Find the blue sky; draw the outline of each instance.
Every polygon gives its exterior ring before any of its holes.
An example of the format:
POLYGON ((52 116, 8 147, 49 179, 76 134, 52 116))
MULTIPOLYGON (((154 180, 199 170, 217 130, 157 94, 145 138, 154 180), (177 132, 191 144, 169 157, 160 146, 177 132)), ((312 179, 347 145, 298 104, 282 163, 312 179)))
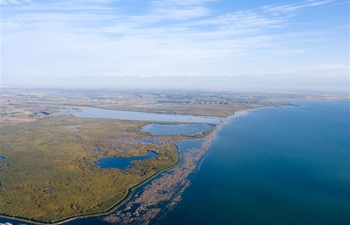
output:
MULTIPOLYGON (((348 92, 349 86, 349 1, 335 0, 273 1, 269 0, 253 1, 215 0, 83 0, 47 1, 39 0, 1 0, 1 86, 38 86, 106 87, 132 86, 133 82, 143 80, 146 88, 174 84, 173 79, 181 80, 195 77, 199 78, 196 88, 207 88, 209 83, 215 81, 218 89, 237 90, 308 90, 313 91, 348 92), (170 77, 168 84, 164 78, 170 77)), ((180 84, 170 87, 181 88, 180 84)))

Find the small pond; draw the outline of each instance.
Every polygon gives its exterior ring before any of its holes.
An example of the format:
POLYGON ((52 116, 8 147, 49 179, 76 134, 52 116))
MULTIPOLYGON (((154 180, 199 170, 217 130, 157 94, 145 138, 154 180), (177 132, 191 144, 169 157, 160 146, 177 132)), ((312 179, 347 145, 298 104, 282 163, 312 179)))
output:
POLYGON ((4 159, 4 157, 0 156, 0 161, 4 159))
POLYGON ((190 136, 198 135, 202 134, 206 131, 211 129, 215 126, 208 124, 183 124, 175 125, 155 124, 148 124, 141 129, 145 132, 149 132, 153 135, 177 135, 186 134, 190 136))
POLYGON ((96 164, 98 166, 102 169, 115 168, 121 169, 122 170, 132 167, 131 161, 140 160, 144 160, 153 158, 157 156, 158 156, 158 154, 154 152, 150 151, 147 151, 147 156, 131 157, 126 158, 116 157, 100 158, 96 164))
POLYGON ((73 116, 81 118, 106 118, 124 120, 148 121, 165 122, 170 122, 193 123, 211 123, 216 124, 220 123, 223 118, 221 117, 197 116, 189 115, 165 114, 155 113, 128 111, 111 110, 98 108, 97 108, 87 108, 79 112, 72 113, 73 116))

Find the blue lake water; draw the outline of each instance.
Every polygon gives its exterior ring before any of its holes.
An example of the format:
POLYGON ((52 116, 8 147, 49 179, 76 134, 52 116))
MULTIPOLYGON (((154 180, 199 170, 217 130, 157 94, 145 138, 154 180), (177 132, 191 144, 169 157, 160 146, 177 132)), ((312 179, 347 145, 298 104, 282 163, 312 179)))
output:
POLYGON ((0 161, 4 159, 5 158, 0 156, 0 161))
POLYGON ((188 150, 195 148, 200 148, 202 144, 204 141, 204 139, 198 139, 194 140, 188 140, 182 141, 178 143, 177 144, 180 150, 181 154, 188 152, 188 150))
POLYGON ((306 107, 274 108, 269 108, 250 111, 247 115, 232 118, 220 131, 209 150, 209 155, 204 161, 199 171, 193 175, 189 188, 184 192, 182 201, 162 219, 151 223, 164 225, 179 224, 247 224, 251 225, 292 224, 304 224, 313 225, 327 224, 348 225, 350 221, 349 142, 350 138, 349 107, 349 102, 298 102, 306 107))
POLYGON ((150 113, 142 112, 128 111, 124 111, 112 110, 97 108, 87 108, 80 112, 76 112, 72 113, 73 116, 83 118, 106 118, 124 120, 148 121, 165 122, 170 122, 193 123, 209 123, 218 124, 224 118, 220 117, 199 116, 187 115, 168 114, 150 113))
MULTIPOLYGON (((348 225, 350 220, 350 195, 349 191, 350 183, 349 165, 350 137, 350 101, 333 101, 331 102, 297 102, 305 107, 267 108, 249 111, 245 116, 233 116, 217 134, 199 171, 193 174, 191 178, 191 184, 185 191, 179 204, 163 218, 155 220, 151 224, 171 225, 184 224, 201 224, 277 225, 283 224, 290 225, 300 224, 315 225, 348 225)), ((68 222, 69 225, 91 224, 98 225, 107 224, 96 217, 68 222)), ((197 139, 197 143, 190 141, 185 141, 178 143, 180 149, 197 147, 201 145, 202 141, 197 139)), ((10 220, 0 219, 2 223, 10 220)), ((11 220, 15 224, 21 224, 11 220)))
MULTIPOLYGON (((177 143, 177 145, 180 150, 181 157, 184 158, 184 154, 188 153, 191 149, 195 148, 200 149, 205 139, 201 138, 203 139, 187 140, 185 140, 177 143)), ((182 160, 181 165, 183 165, 184 161, 183 162, 182 160)))
POLYGON ((97 165, 102 169, 113 168, 117 168, 123 170, 129 167, 132 167, 131 161, 140 160, 144 160, 153 158, 157 156, 159 154, 155 154, 157 153, 151 151, 147 151, 147 155, 146 156, 132 157, 124 158, 118 157, 114 157, 100 158, 96 164, 97 165))
POLYGON ((141 129, 145 132, 149 132, 153 135, 179 135, 183 134, 192 135, 197 135, 204 134, 202 133, 213 128, 213 126, 209 124, 181 124, 177 125, 157 124, 148 124, 141 129))

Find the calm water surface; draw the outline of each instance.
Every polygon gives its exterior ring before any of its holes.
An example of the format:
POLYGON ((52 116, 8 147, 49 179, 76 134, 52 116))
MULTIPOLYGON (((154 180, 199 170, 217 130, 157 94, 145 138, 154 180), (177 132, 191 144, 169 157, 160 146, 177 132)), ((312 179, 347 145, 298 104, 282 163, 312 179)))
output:
POLYGON ((125 120, 149 121, 166 122, 170 122, 193 123, 211 123, 218 124, 224 118, 218 117, 199 116, 187 115, 168 114, 150 113, 142 112, 128 111, 124 111, 112 110, 97 108, 87 108, 80 112, 74 112, 72 115, 76 117, 85 118, 105 118, 125 120))
POLYGON ((180 150, 181 154, 185 153, 189 150, 195 148, 200 148, 201 146, 204 141, 204 139, 197 139, 195 140, 185 140, 177 143, 178 146, 180 150))
POLYGON ((199 135, 208 130, 213 129, 211 128, 215 127, 209 124, 182 124, 176 125, 156 124, 148 124, 142 128, 142 131, 149 132, 153 135, 179 135, 183 134, 192 135, 199 135))
POLYGON ((303 224, 312 225, 328 224, 346 225, 350 224, 349 171, 349 131, 349 102, 300 102, 306 107, 280 108, 269 108, 250 111, 247 115, 233 118, 220 131, 199 171, 193 175, 190 187, 186 190, 180 203, 162 219, 152 224, 237 224, 241 225, 262 224, 303 224))
POLYGON ((147 155, 146 156, 132 157, 123 158, 119 157, 114 157, 102 158, 98 159, 98 161, 96 165, 103 169, 112 168, 117 168, 123 170, 127 168, 132 167, 131 161, 140 160, 144 160, 153 158, 157 156, 159 154, 155 154, 157 153, 151 151, 147 151, 147 155))

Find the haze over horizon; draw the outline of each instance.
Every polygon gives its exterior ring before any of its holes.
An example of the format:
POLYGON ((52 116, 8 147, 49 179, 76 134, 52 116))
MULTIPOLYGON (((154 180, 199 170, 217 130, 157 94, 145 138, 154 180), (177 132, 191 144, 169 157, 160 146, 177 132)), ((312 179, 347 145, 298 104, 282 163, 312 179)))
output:
POLYGON ((146 1, 136 0, 93 0, 45 1, 41 0, 1 0, 1 87, 59 87, 82 88, 173 88, 218 90, 299 91, 340 93, 349 94, 349 1, 338 0, 270 1, 272 0, 238 2, 227 0, 159 0, 146 1))

